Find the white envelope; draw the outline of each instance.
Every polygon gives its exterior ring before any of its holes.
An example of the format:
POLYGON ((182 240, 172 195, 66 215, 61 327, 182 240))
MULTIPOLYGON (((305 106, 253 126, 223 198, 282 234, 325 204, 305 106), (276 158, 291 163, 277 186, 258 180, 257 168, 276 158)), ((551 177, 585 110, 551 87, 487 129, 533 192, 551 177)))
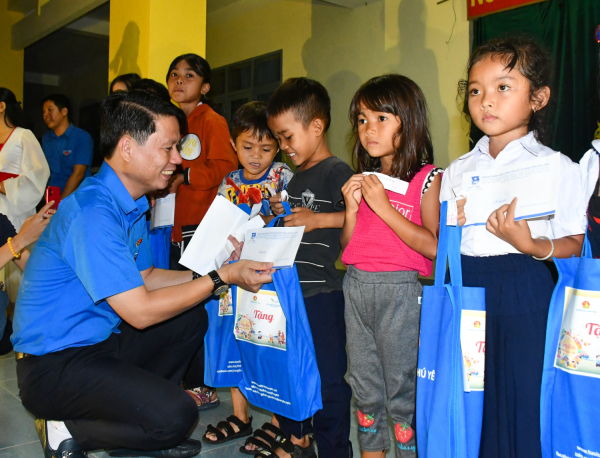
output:
POLYGON ((368 175, 372 174, 376 175, 384 187, 384 189, 403 195, 405 195, 408 189, 409 183, 399 179, 391 177, 387 175, 377 172, 363 172, 363 175, 368 175))
POLYGON ((251 229, 247 231, 240 259, 244 259, 262 262, 270 262, 274 263, 273 269, 281 268, 292 267, 304 232, 304 226, 297 227, 276 227, 257 229, 251 229))
POLYGON ((156 199, 155 205, 151 210, 151 224, 150 231, 157 227, 166 227, 174 225, 175 203, 175 198, 176 194, 172 193, 163 198, 156 199))
POLYGON ((484 225, 492 212, 505 204, 510 204, 514 197, 518 198, 515 214, 515 220, 531 219, 554 214, 557 206, 560 158, 560 152, 552 155, 502 167, 466 173, 462 175, 462 189, 467 197, 465 208, 466 226, 475 225, 484 225))
POLYGON ((218 195, 213 202, 180 259, 179 263, 188 268, 204 276, 216 268, 215 262, 228 242, 228 236, 248 221, 249 215, 222 196, 218 195))

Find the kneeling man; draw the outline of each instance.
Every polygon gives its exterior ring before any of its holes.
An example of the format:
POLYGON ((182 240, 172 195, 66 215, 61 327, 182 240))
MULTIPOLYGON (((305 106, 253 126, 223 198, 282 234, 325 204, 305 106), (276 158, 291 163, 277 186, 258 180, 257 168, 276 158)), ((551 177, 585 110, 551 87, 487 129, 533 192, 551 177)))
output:
POLYGON ((166 187, 176 166, 182 161, 176 145, 185 126, 185 114, 174 105, 146 92, 110 94, 102 103, 101 147, 105 161, 97 175, 86 179, 77 190, 63 202, 33 250, 18 294, 12 339, 17 357, 17 374, 23 405, 34 415, 46 457, 83 456, 87 450, 108 449, 111 456, 193 456, 200 452, 200 442, 185 438, 197 419, 197 404, 179 385, 189 361, 201 342, 201 309, 195 306, 225 284, 235 284, 256 292, 263 283, 271 281, 271 264, 243 261, 226 265, 201 278, 191 271, 168 271, 154 268, 149 246, 145 214, 148 204, 145 194, 166 187))

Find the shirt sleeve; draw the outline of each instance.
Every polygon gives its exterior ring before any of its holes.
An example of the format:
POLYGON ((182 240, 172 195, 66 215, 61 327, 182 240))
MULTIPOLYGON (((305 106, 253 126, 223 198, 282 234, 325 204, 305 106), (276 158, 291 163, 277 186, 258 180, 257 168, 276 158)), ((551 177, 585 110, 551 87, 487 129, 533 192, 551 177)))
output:
POLYGON ((202 127, 203 131, 200 137, 202 142, 202 152, 205 156, 206 160, 202 161, 191 162, 188 173, 189 186, 194 190, 198 191, 214 189, 219 186, 224 177, 229 173, 237 169, 238 161, 237 156, 230 143, 230 135, 226 123, 212 116, 208 116, 202 127))
POLYGON ((447 201, 454 197, 451 187, 451 176, 453 175, 450 167, 443 172, 439 198, 440 203, 447 201))
POLYGON ((579 165, 574 163, 565 155, 561 154, 559 186, 558 198, 556 211, 554 217, 550 219, 554 237, 559 238, 572 235, 584 234, 586 227, 586 204, 582 197, 584 193, 582 180, 582 176, 579 165))
POLYGON ((226 179, 232 175, 230 174, 228 174, 222 181, 219 187, 218 191, 218 195, 220 195, 224 197, 228 197, 227 196, 226 192, 229 186, 226 181, 228 180, 226 179))
POLYGON ((72 221, 63 244, 63 257, 75 273, 94 302, 97 303, 111 296, 142 286, 144 282, 137 265, 126 242, 127 238, 123 228, 115 216, 108 208, 97 206, 91 206, 83 209, 72 221))
POLYGON ((49 167, 45 156, 39 143, 31 131, 24 129, 21 140, 22 153, 21 162, 21 172, 19 177, 9 179, 4 181, 7 202, 10 210, 8 214, 24 214, 34 210, 44 194, 44 191, 50 175, 49 167))
POLYGON ((328 177, 328 182, 333 206, 336 211, 341 211, 345 210, 345 205, 342 190, 343 185, 351 178, 354 173, 348 164, 341 162, 333 167, 328 177))
POLYGON ((91 164, 93 157, 93 141, 92 137, 88 133, 84 131, 80 131, 78 137, 77 142, 75 142, 74 160, 73 165, 85 165, 89 168, 91 164))

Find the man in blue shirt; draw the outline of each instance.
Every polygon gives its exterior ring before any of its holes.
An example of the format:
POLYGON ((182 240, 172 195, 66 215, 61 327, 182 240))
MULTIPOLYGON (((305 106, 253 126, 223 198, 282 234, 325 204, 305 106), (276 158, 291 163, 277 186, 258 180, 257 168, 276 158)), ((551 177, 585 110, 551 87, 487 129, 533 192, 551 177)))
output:
POLYGON ((50 175, 49 186, 58 186, 61 191, 61 200, 75 191, 84 178, 91 176, 91 165, 93 157, 93 141, 89 133, 71 124, 69 119, 70 113, 70 102, 68 98, 60 93, 44 97, 42 104, 44 121, 51 130, 42 136, 42 147, 50 169, 50 175))
POLYGON ((18 296, 12 340, 17 358, 17 373, 23 405, 38 418, 36 424, 46 457, 64 456, 81 457, 86 451, 107 448, 111 456, 194 456, 200 452, 200 442, 184 438, 198 418, 196 403, 179 385, 186 367, 202 340, 201 301, 232 283, 256 292, 264 282, 271 282, 271 264, 243 261, 226 265, 202 277, 189 271, 171 271, 153 268, 145 217, 148 204, 145 194, 165 188, 181 159, 176 145, 185 126, 185 117, 180 109, 150 93, 136 91, 110 95, 102 103, 101 148, 105 161, 98 174, 85 180, 77 190, 62 203, 31 253, 18 296))

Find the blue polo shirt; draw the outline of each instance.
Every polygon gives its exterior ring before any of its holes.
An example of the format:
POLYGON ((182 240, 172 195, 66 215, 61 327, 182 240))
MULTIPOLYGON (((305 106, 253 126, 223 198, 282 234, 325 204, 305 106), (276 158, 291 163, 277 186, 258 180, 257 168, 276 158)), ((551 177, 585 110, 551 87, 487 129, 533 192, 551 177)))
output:
POLYGON ((15 309, 12 340, 15 351, 38 355, 59 351, 66 348, 91 345, 106 340, 113 332, 117 332, 121 319, 105 300, 109 297, 144 285, 140 272, 153 266, 149 243, 145 213, 149 209, 145 195, 135 201, 110 166, 104 162, 98 174, 83 181, 77 191, 64 200, 37 242, 28 261, 21 284, 15 309))
POLYGON ((58 186, 62 192, 70 176, 72 175, 74 166, 79 164, 87 166, 84 178, 91 177, 91 165, 93 157, 93 140, 89 133, 71 124, 60 137, 51 130, 42 136, 42 148, 46 157, 50 170, 49 186, 58 186))

